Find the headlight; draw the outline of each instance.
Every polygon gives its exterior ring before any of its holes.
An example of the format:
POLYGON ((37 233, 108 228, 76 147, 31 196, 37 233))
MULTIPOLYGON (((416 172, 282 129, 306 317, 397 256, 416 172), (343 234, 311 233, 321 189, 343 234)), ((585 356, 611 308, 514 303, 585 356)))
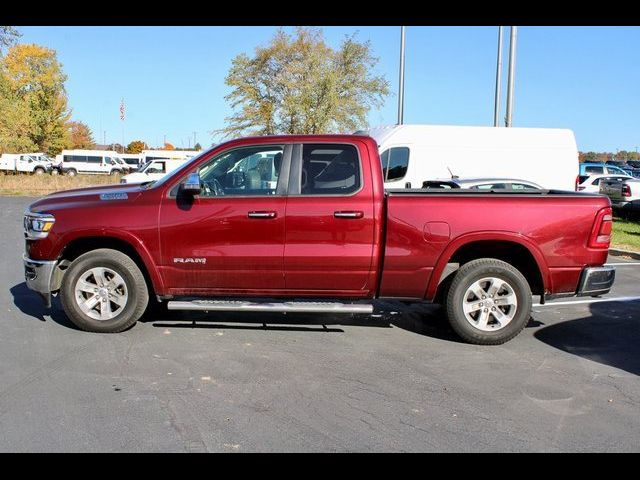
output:
POLYGON ((46 237, 56 221, 53 215, 28 212, 26 212, 24 218, 24 230, 25 234, 28 239, 41 239, 46 237))

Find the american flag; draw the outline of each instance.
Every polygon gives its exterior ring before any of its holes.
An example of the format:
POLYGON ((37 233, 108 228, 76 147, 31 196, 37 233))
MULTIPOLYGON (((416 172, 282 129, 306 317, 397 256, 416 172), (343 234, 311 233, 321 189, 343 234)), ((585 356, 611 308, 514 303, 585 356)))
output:
POLYGON ((124 99, 122 98, 120 106, 120 118, 123 122, 125 119, 125 110, 124 99))

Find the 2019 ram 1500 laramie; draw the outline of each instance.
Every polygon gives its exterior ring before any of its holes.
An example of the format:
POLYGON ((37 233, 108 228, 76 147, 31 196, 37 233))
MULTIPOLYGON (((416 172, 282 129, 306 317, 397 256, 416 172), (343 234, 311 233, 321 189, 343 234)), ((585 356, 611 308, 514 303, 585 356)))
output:
POLYGON ((355 135, 321 135, 317 136, 278 136, 237 139, 214 147, 156 182, 80 189, 52 194, 33 203, 24 214, 26 249, 24 260, 27 285, 43 296, 50 307, 52 294, 59 293, 65 313, 81 329, 96 332, 119 332, 133 325, 145 311, 150 298, 167 303, 169 309, 214 311, 227 310, 251 311, 372 313, 372 299, 391 298, 414 302, 441 302, 453 329, 466 341, 481 344, 500 344, 519 334, 530 317, 532 296, 597 295, 609 292, 616 272, 603 265, 607 258, 612 222, 610 203, 606 196, 551 191, 485 192, 458 190, 384 190, 377 144, 371 137, 355 135))

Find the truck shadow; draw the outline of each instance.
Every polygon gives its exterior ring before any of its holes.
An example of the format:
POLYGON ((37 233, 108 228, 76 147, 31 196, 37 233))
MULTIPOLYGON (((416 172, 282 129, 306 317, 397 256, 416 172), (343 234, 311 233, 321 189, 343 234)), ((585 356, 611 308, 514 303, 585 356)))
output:
POLYGON ((636 375, 640 375, 640 356, 637 349, 640 344, 640 301, 622 302, 598 302, 590 305, 591 316, 574 320, 567 321, 542 328, 534 334, 537 339, 551 346, 586 359, 623 370, 636 375))
POLYGON ((10 288, 10 292, 13 297, 13 303, 23 314, 44 322, 46 321, 45 315, 56 323, 62 326, 75 330, 80 330, 68 318, 59 304, 59 299, 54 298, 52 303, 53 307, 49 310, 44 306, 44 302, 32 291, 28 288, 25 281, 10 288))

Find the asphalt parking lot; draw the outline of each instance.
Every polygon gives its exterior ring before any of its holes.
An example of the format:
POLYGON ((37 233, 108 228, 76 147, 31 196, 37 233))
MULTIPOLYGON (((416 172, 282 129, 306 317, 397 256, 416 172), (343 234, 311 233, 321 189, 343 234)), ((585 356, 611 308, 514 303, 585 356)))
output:
POLYGON ((56 300, 51 312, 45 310, 39 298, 25 287, 22 268, 23 238, 21 223, 23 210, 33 199, 0 197, 0 286, 0 451, 209 451, 232 452, 269 451, 580 451, 639 451, 640 442, 640 262, 611 256, 608 262, 619 264, 614 290, 602 300, 576 299, 535 307, 531 322, 517 338, 499 347, 472 346, 458 342, 436 309, 430 306, 409 307, 387 303, 378 305, 381 313, 372 318, 345 316, 287 316, 276 314, 229 314, 207 315, 171 312, 147 319, 122 334, 89 334, 73 328, 56 300))

